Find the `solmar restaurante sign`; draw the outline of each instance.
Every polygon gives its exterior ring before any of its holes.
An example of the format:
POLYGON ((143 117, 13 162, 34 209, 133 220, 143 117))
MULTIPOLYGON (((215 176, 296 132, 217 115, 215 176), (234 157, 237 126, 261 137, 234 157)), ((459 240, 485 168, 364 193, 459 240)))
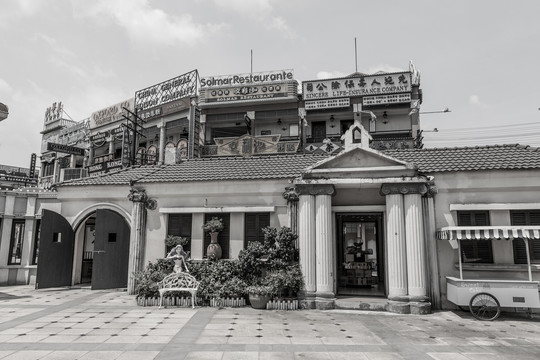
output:
POLYGON ((289 69, 287 70, 271 71, 246 74, 228 75, 211 77, 201 78, 200 82, 201 88, 210 87, 223 87, 247 85, 254 85, 273 82, 281 82, 292 81, 294 76, 293 70, 289 69))

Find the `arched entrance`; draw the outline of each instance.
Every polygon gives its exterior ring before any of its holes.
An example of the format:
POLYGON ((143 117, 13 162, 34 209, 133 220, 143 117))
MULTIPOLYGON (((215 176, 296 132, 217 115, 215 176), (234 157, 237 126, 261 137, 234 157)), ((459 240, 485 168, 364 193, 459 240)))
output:
POLYGON ((64 216, 49 210, 43 210, 41 239, 39 245, 40 257, 38 262, 36 288, 45 288, 63 286, 70 286, 78 282, 90 281, 92 289, 122 288, 127 286, 129 251, 130 228, 125 219, 115 211, 108 209, 98 209, 93 213, 89 214, 84 221, 79 222, 75 232, 64 216), (74 262, 77 273, 75 277, 78 281, 73 279, 74 267, 74 262))

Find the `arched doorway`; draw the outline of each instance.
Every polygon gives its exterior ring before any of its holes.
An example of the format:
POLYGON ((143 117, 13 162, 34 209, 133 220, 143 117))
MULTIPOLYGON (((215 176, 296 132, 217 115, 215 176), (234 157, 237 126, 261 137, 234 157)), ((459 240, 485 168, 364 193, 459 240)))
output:
POLYGON ((42 233, 40 241, 40 257, 38 263, 36 288, 45 288, 63 286, 70 286, 79 282, 85 282, 95 289, 123 288, 127 286, 129 255, 130 227, 121 215, 111 209, 97 209, 78 224, 75 232, 64 216, 49 210, 44 210, 42 220, 42 233))

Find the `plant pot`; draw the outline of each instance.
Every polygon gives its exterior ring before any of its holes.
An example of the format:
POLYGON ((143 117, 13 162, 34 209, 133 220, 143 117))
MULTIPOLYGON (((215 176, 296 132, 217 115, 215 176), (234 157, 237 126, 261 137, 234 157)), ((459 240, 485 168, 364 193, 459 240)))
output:
POLYGON ((265 309, 267 308, 267 304, 271 299, 272 298, 268 295, 262 295, 250 293, 249 296, 249 300, 252 307, 252 308, 257 309, 265 309))
POLYGON ((211 239, 211 243, 208 245, 207 250, 207 255, 208 257, 212 255, 214 255, 216 259, 220 259, 222 256, 222 251, 221 247, 217 241, 217 240, 219 233, 217 232, 212 232, 211 234, 210 232, 211 239))

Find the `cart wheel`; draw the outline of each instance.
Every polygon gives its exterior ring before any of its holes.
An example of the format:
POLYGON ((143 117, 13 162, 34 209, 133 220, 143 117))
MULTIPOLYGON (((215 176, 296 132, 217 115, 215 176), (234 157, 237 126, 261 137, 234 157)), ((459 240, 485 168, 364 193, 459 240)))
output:
POLYGON ((500 305, 497 299, 493 296, 487 293, 478 293, 472 297, 469 304, 469 308, 471 313, 476 319, 489 321, 494 320, 500 315, 500 305))

